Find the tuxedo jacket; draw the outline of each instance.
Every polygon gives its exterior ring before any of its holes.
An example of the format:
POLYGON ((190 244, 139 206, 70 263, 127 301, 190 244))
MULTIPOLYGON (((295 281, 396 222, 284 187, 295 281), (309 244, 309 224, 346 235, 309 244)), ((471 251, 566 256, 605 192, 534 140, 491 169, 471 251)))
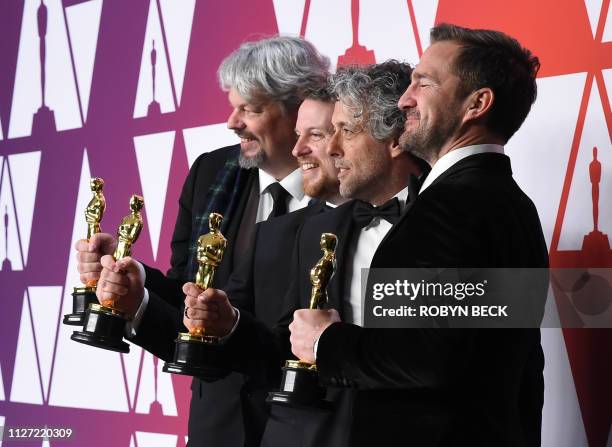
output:
MULTIPOLYGON (((431 446, 534 446, 540 444, 541 412, 543 401, 543 358, 539 329, 368 329, 345 323, 335 323, 324 331, 318 343, 317 362, 320 381, 341 396, 331 413, 274 407, 262 445, 278 445, 303 431, 311 434, 311 445, 405 445, 431 446)), ((371 267, 548 267, 547 251, 537 213, 533 204, 514 182, 508 157, 498 154, 480 154, 467 157, 446 171, 409 205, 398 223, 394 225, 375 252, 371 267)), ((290 293, 294 296, 294 308, 306 307, 309 293, 308 271, 320 256, 317 242, 321 232, 338 232, 338 270, 329 287, 330 306, 342 311, 347 293, 343 269, 352 264, 345 254, 354 235, 349 222, 349 205, 309 220, 301 229, 295 254, 296 270, 290 293)))
MULTIPOLYGON (((337 208, 313 215, 303 222, 292 239, 294 243, 292 255, 280 259, 274 265, 282 269, 283 274, 287 273, 290 278, 284 285, 285 289, 277 291, 284 299, 276 323, 272 328, 247 312, 242 312, 239 324, 225 347, 228 360, 234 369, 248 375, 253 386, 267 391, 280 388, 281 368, 285 360, 293 358, 290 347, 287 327, 295 310, 309 307, 311 288, 309 271, 321 257, 320 239, 322 232, 333 233, 338 237, 336 252, 338 269, 328 286, 328 307, 337 309, 344 319, 344 303, 345 285, 342 267, 350 264, 351 236, 354 226, 352 217, 354 202, 349 202, 337 208)), ((296 409, 272 405, 261 445, 279 447, 288 445, 325 447, 348 446, 351 408, 354 393, 352 390, 329 387, 327 399, 333 402, 333 410, 296 409)))
MULTIPOLYGON (((228 280, 236 261, 233 257, 242 255, 234 250, 239 231, 252 230, 253 226, 246 225, 241 228, 242 217, 252 190, 258 188, 257 170, 247 170, 236 168, 239 146, 235 145, 202 154, 193 164, 183 187, 179 201, 179 210, 172 240, 171 267, 166 276, 158 270, 145 266, 146 278, 145 286, 149 293, 149 301, 135 338, 131 340, 166 361, 172 361, 177 333, 186 331, 181 321, 184 297, 181 286, 188 281, 193 281, 193 277, 188 277, 190 249, 196 242, 194 238, 199 219, 206 219, 214 195, 220 192, 226 195, 225 200, 218 201, 213 205, 220 208, 209 211, 221 211, 232 199, 235 204, 229 224, 223 233, 229 242, 222 261, 215 275, 214 286, 222 288, 228 280), (243 176, 240 184, 226 184, 224 175, 231 169, 243 176)), ((250 442, 244 430, 241 395, 244 382, 243 375, 234 373, 214 383, 207 383, 195 378, 192 382, 192 395, 188 427, 189 445, 194 447, 214 445, 232 446, 257 445, 250 442)))
MULTIPOLYGON (((317 202, 300 210, 275 218, 258 223, 255 227, 254 238, 242 262, 229 278, 225 291, 234 307, 239 308, 241 321, 250 321, 262 327, 263 331, 270 331, 280 318, 283 310, 283 297, 289 283, 292 252, 296 233, 301 224, 309 218, 324 212, 328 207, 322 202, 317 202)), ((280 368, 273 368, 267 371, 271 375, 263 377, 266 371, 258 368, 255 375, 249 375, 241 391, 243 418, 249 444, 259 445, 269 414, 269 406, 265 401, 268 393, 274 389, 270 384, 278 385, 280 368)), ((231 367, 233 363, 253 354, 243 350, 237 352, 230 350, 229 359, 225 364, 229 370, 236 369, 231 367)))

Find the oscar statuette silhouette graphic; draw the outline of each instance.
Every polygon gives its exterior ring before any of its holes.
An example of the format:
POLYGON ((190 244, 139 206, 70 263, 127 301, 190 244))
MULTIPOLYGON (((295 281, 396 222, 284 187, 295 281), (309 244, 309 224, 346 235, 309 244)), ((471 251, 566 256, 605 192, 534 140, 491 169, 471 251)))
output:
POLYGON ((40 73, 41 83, 41 94, 42 96, 41 105, 33 117, 32 134, 39 135, 47 135, 56 131, 56 125, 53 111, 45 104, 46 98, 46 41, 48 18, 48 12, 43 0, 42 0, 37 11, 37 24, 39 40, 40 73))
MULTIPOLYGON (((284 367, 279 391, 269 393, 267 402, 298 407, 327 407, 330 403, 325 400, 325 389, 319 385, 316 364, 312 364, 298 360, 287 360, 284 367)), ((309 309, 323 309, 328 300, 326 289, 336 269, 336 259, 335 252, 337 244, 337 236, 330 233, 322 233, 320 241, 320 245, 323 252, 323 256, 310 271, 310 281, 312 286, 310 304, 309 309)))
POLYGON ((598 159, 598 150, 595 146, 592 153, 593 157, 588 166, 588 173, 591 186, 592 213, 593 229, 588 234, 584 235, 581 250, 566 250, 554 252, 551 274, 559 318, 564 327, 592 327, 596 325, 607 327, 606 313, 612 303, 612 280, 611 275, 606 273, 612 266, 612 253, 608 236, 600 230, 599 222, 600 196, 600 186, 602 178, 602 164, 598 159))
POLYGON ((157 116, 161 116, 161 110, 160 103, 156 101, 156 73, 157 51, 155 48, 155 40, 152 40, 152 49, 150 53, 151 68, 152 78, 152 101, 148 104, 147 117, 157 116))
MULTIPOLYGON (((123 313, 117 309, 117 298, 104 300, 101 305, 96 303, 90 305, 86 312, 82 331, 74 331, 71 337, 72 340, 100 348, 125 353, 129 352, 129 345, 122 340, 127 321, 123 313)), ((138 238, 143 226, 143 221, 140 212, 144 205, 142 196, 132 195, 130 202, 131 213, 123 219, 118 228, 118 245, 113 255, 114 259, 118 260, 131 255, 131 248, 138 238)))
MULTIPOLYGON (((173 373, 200 377, 215 376, 220 372, 214 365, 218 355, 219 338, 213 335, 205 334, 205 327, 196 327, 191 329, 186 333, 179 333, 176 343, 173 361, 165 363, 163 371, 173 373)), ((203 291, 212 286, 215 272, 223 257, 227 244, 227 240, 220 231, 220 227, 223 216, 217 213, 210 213, 209 218, 209 233, 200 236, 197 243, 197 261, 199 265, 195 280, 196 285, 203 291)))
MULTIPOLYGON (((90 182, 90 186, 93 196, 89 202, 85 210, 85 219, 87 223, 87 240, 90 240, 93 235, 101 232, 101 228, 100 223, 104 214, 106 206, 105 198, 103 192, 104 181, 100 178, 91 178, 90 182)), ((74 287, 72 295, 73 299, 72 313, 64 315, 63 323, 69 325, 83 326, 85 313, 90 304, 94 304, 98 302, 96 295, 97 280, 90 280, 82 287, 74 287)))
POLYGON ((350 65, 367 65, 376 63, 374 51, 368 49, 359 43, 359 30, 360 0, 351 0, 352 35, 353 39, 351 48, 348 48, 344 54, 338 57, 337 65, 340 67, 350 65))
POLYGON ((597 147, 593 147, 593 159, 589 165, 589 175, 592 188, 592 204, 593 230, 588 234, 584 236, 582 250, 593 253, 609 251, 610 248, 608 236, 599 230, 599 186, 601 181, 602 169, 601 163, 597 158, 597 147))
POLYGON ((5 258, 2 262, 2 271, 7 272, 12 270, 12 266, 11 262, 8 257, 8 231, 9 223, 8 206, 5 206, 4 220, 5 236, 5 258))

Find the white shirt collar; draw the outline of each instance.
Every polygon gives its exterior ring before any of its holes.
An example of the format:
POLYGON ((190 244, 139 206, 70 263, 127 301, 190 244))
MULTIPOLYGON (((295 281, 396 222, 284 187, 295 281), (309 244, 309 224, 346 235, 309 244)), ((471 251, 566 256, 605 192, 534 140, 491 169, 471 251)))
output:
POLYGON ((495 144, 478 144, 455 149, 442 156, 433 166, 422 186, 419 193, 421 193, 429 186, 441 175, 452 166, 461 160, 471 155, 485 153, 493 153, 504 154, 504 150, 503 146, 495 144))
POLYGON ((400 204, 400 210, 403 210, 406 204, 408 197, 408 187, 405 187, 405 188, 398 192, 393 198, 397 198, 400 204))
MULTIPOLYGON (((302 173, 300 168, 296 169, 286 176, 279 182, 284 189, 294 198, 300 202, 304 197, 304 193, 302 183, 302 173)), ((260 195, 264 192, 269 185, 278 181, 273 177, 261 169, 258 169, 259 177, 259 189, 260 195)))

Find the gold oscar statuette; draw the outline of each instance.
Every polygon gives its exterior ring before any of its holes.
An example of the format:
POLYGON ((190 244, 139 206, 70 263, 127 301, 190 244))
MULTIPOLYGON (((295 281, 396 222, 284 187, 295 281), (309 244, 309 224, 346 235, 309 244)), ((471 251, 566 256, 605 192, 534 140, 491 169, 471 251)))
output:
MULTIPOLYGON (((117 236, 118 244, 113 256, 115 260, 119 260, 131 255, 132 246, 138 238, 143 226, 143 220, 140 212, 144 206, 144 201, 143 197, 136 195, 132 195, 130 202, 130 207, 131 213, 123 218, 117 230, 117 236)), ((116 298, 109 300, 105 300, 102 304, 104 307, 115 310, 116 304, 116 298)))
MULTIPOLYGON (((100 224, 106 207, 106 201, 103 193, 104 179, 95 177, 90 179, 90 188, 93 195, 85 210, 85 218, 87 225, 87 240, 90 240, 93 235, 101 232, 101 228, 100 224)), ((64 315, 63 323, 70 325, 82 325, 84 320, 85 311, 91 303, 97 303, 96 290, 97 280, 88 280, 85 285, 73 288, 73 313, 64 315)))
MULTIPOLYGON (((122 340, 127 321, 123 313, 117 307, 118 296, 110 299, 105 299, 101 304, 95 303, 90 304, 85 314, 83 326, 83 331, 74 331, 70 339, 93 346, 109 350, 125 353, 129 352, 129 345, 122 340)), ((117 231, 118 244, 113 256, 117 261, 130 255, 132 247, 138 238, 143 226, 143 220, 140 212, 144 206, 144 199, 138 195, 132 195, 130 201, 130 213, 122 219, 117 231)))
MULTIPOLYGON (((176 342, 173 362, 167 362, 162 369, 166 372, 203 377, 215 369, 211 364, 217 356, 216 347, 220 338, 205 333, 205 327, 194 327, 185 333, 179 333, 176 342)), ((221 232, 220 227, 223 216, 214 212, 209 215, 209 226, 210 232, 199 237, 197 242, 196 257, 198 265, 195 282, 200 289, 205 290, 212 286, 215 273, 222 260, 228 242, 221 232)))
MULTIPOLYGON (((211 213, 209 216, 209 224, 210 232, 199 237, 197 244, 197 255, 198 269, 195 280, 196 285, 203 290, 205 290, 212 286, 215 272, 219 265, 223 257, 224 252, 227 246, 227 239, 220 233, 220 226, 223 216, 217 213, 211 213)), ((183 339, 193 339, 204 338, 205 328, 195 327, 190 330, 188 334, 182 332, 180 337, 186 337, 183 339)), ((208 339, 214 342, 212 338, 208 339)))
MULTIPOLYGON (((269 393, 267 402, 291 406, 306 406, 325 407, 329 404, 324 400, 325 390, 318 385, 318 378, 316 364, 312 364, 298 360, 287 360, 283 369, 283 374, 279 391, 269 393)), ((309 309, 323 309, 328 302, 327 287, 333 276, 337 265, 335 252, 337 245, 337 236, 331 233, 321 233, 320 244, 323 255, 310 271, 310 281, 312 286, 309 309)))

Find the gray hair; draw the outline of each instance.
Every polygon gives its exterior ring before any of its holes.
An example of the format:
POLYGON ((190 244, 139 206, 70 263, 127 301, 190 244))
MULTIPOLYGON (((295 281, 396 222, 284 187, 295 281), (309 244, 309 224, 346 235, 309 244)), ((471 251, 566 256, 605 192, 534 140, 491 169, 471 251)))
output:
POLYGON ((329 59, 321 55, 311 43, 300 38, 287 36, 277 36, 252 42, 246 42, 224 59, 218 70, 218 75, 221 87, 225 92, 233 88, 248 102, 256 102, 270 100, 280 103, 284 111, 295 110, 302 102, 304 91, 320 84, 328 77, 329 59))
POLYGON ((403 130, 406 117, 404 112, 399 109, 397 104, 400 97, 409 86, 412 69, 409 65, 392 59, 383 63, 366 66, 352 66, 340 68, 331 79, 331 89, 341 102, 353 111, 353 117, 364 126, 375 139, 381 141, 399 137, 403 130))

